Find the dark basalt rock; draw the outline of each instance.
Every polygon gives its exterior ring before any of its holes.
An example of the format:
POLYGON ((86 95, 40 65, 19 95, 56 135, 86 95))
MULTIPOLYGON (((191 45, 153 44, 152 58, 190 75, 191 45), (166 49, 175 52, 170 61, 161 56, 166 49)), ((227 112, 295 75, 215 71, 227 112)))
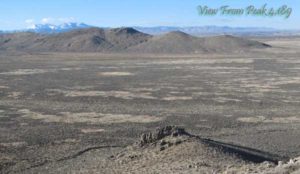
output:
POLYGON ((153 132, 147 133, 141 135, 140 140, 141 141, 137 142, 137 145, 141 147, 145 146, 145 145, 157 142, 162 139, 168 136, 171 136, 175 137, 185 135, 191 135, 185 131, 185 129, 177 127, 178 126, 165 126, 167 127, 160 128, 153 132))

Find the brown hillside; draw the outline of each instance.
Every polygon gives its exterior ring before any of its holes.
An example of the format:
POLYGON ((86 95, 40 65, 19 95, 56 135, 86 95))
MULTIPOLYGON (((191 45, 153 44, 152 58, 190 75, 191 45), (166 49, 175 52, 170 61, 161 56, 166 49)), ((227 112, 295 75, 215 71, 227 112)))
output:
POLYGON ((200 53, 228 52, 237 52, 246 51, 250 49, 257 48, 266 48, 270 46, 263 43, 242 38, 235 37, 226 35, 222 36, 218 36, 201 38, 196 37, 186 34, 182 32, 173 32, 160 36, 154 37, 147 42, 138 45, 129 49, 132 51, 146 53, 179 53, 183 54, 200 53))
POLYGON ((36 51, 39 52, 89 52, 120 52, 151 53, 158 53, 169 54, 167 53, 182 54, 209 53, 221 52, 230 53, 247 51, 254 48, 266 48, 270 46, 260 42, 226 35, 220 36, 201 38, 195 37, 182 32, 171 32, 164 35, 154 37, 150 35, 142 33, 132 28, 100 29, 102 28, 90 28, 75 30, 69 32, 51 35, 43 35, 32 33, 17 33, 0 35, 0 50, 36 51))

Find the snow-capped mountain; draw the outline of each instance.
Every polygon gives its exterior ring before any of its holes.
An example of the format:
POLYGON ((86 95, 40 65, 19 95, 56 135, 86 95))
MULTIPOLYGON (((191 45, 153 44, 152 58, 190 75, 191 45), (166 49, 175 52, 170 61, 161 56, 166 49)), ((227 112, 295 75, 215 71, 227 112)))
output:
POLYGON ((60 25, 46 24, 36 24, 29 28, 28 31, 39 33, 57 33, 66 32, 75 29, 87 28, 92 27, 92 26, 82 23, 65 23, 60 25))

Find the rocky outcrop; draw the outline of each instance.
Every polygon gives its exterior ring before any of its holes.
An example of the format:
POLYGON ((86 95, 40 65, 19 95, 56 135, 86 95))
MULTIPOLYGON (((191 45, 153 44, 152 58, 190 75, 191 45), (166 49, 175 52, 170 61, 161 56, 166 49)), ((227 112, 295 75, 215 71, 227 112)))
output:
POLYGON ((169 136, 174 137, 183 136, 181 135, 190 136, 190 134, 185 131, 185 129, 177 127, 178 126, 167 126, 165 127, 156 129, 154 132, 146 133, 142 134, 140 138, 140 141, 138 142, 137 143, 138 146, 142 147, 146 145, 148 145, 152 143, 156 143, 158 142, 164 138, 169 136))

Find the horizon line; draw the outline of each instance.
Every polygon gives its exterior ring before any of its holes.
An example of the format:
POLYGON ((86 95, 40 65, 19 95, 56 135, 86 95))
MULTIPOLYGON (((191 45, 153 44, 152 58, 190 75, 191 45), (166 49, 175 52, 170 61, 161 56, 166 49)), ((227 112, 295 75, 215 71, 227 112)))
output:
MULTIPOLYGON (((86 28, 92 27, 99 28, 157 28, 161 27, 176 28, 185 28, 210 27, 223 27, 235 29, 241 28, 242 29, 248 28, 249 29, 266 29, 273 30, 284 31, 288 30, 291 31, 295 31, 300 30, 300 29, 285 29, 270 27, 263 27, 257 26, 259 27, 247 26, 238 26, 220 25, 191 25, 187 26, 181 25, 183 26, 171 25, 162 25, 144 26, 138 25, 122 26, 118 26, 114 27, 110 26, 102 26, 90 25, 83 22, 65 22, 67 23, 58 24, 50 24, 52 23, 44 24, 34 24, 37 25, 50 25, 59 26, 68 23, 72 23, 83 24, 90 26, 86 28)), ((0 29, 1 32, 20 31, 30 30, 34 30, 34 28, 24 28, 22 29, 16 29, 4 30, 0 29)))

